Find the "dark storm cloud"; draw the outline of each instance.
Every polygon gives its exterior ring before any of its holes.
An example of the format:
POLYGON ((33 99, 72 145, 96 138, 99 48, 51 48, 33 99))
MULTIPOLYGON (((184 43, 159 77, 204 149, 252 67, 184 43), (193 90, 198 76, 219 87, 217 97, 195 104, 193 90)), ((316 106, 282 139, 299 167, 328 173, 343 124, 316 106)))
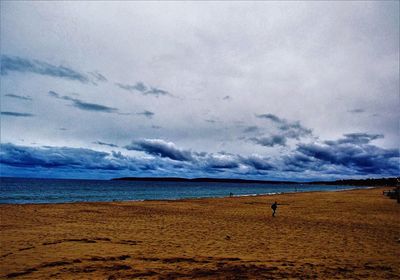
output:
POLYGON ((290 160, 294 165, 297 161, 297 165, 301 167, 301 163, 306 163, 302 167, 309 166, 314 165, 318 171, 322 165, 326 167, 330 165, 337 168, 346 168, 357 174, 381 174, 398 175, 400 171, 399 160, 399 151, 396 149, 386 149, 370 144, 371 140, 382 138, 382 135, 373 135, 361 133, 355 133, 353 134, 346 134, 343 138, 333 141, 325 141, 324 144, 299 144, 296 150, 297 154, 296 157, 290 160))
POLYGON ((255 116, 258 118, 261 118, 268 119, 274 122, 278 123, 282 123, 284 121, 282 120, 278 117, 272 114, 260 114, 255 116))
MULTIPOLYGON (((148 154, 162 158, 171 159, 182 163, 179 168, 185 168, 188 170, 194 171, 195 170, 206 174, 208 172, 219 172, 225 170, 232 170, 237 169, 241 166, 246 166, 257 171, 263 171, 270 170, 274 168, 267 159, 255 156, 245 157, 233 154, 229 154, 224 152, 216 153, 210 153, 190 151, 179 148, 173 143, 158 139, 145 139, 147 140, 134 141, 129 145, 125 146, 126 149, 131 150, 143 151, 148 154)), ((169 168, 177 168, 176 164, 169 165, 169 168)))
POLYGON ((108 80, 106 77, 97 71, 92 71, 94 72, 87 72, 92 76, 93 76, 96 81, 105 82, 109 81, 108 80))
POLYGON ((122 89, 129 91, 138 91, 142 93, 144 93, 148 90, 147 86, 143 83, 142 82, 138 82, 134 85, 130 85, 126 84, 116 83, 115 84, 122 89))
POLYGON ((283 168, 282 166, 283 171, 300 172, 308 171, 312 170, 316 170, 320 171, 321 169, 321 165, 318 165, 315 159, 301 153, 295 152, 297 153, 295 153, 291 155, 284 155, 282 158, 283 164, 283 168))
POLYGON ((113 147, 117 147, 119 146, 111 143, 108 143, 100 141, 96 141, 92 143, 95 144, 105 146, 113 147))
POLYGON ((153 87, 148 91, 144 92, 144 94, 157 95, 155 96, 166 95, 170 95, 170 93, 164 90, 157 88, 153 88, 153 87))
POLYGON ((256 115, 257 118, 266 119, 272 121, 283 134, 285 136, 289 138, 293 138, 298 140, 301 137, 309 136, 312 135, 312 130, 305 127, 301 125, 299 121, 296 121, 292 122, 285 119, 279 118, 278 116, 271 114, 259 114, 261 115, 256 115))
POLYGON ((9 72, 16 71, 14 72, 29 73, 27 72, 43 75, 61 78, 65 79, 78 81, 84 83, 91 82, 87 76, 72 69, 61 65, 57 66, 42 61, 29 59, 13 56, 1 55, 1 74, 6 76, 9 72))
POLYGON ((344 134, 344 138, 339 139, 335 141, 325 141, 325 144, 332 145, 332 146, 340 144, 347 144, 345 143, 354 144, 367 144, 372 141, 378 139, 384 138, 385 137, 381 134, 377 134, 359 133, 353 133, 349 134, 344 134))
POLYGON ((6 98, 7 97, 23 100, 32 101, 32 98, 29 96, 24 96, 13 94, 5 94, 6 98))
POLYGON ((270 135, 272 136, 264 137, 256 137, 250 138, 250 140, 257 144, 258 144, 263 146, 272 147, 276 145, 285 146, 286 144, 286 137, 281 135, 270 135))
POLYGON ((66 172, 95 170, 103 172, 140 171, 154 171, 165 164, 157 160, 147 160, 138 158, 134 158, 122 155, 120 152, 114 152, 109 153, 82 148, 60 147, 51 147, 47 146, 37 147, 22 146, 8 143, 6 144, 1 144, 0 155, 0 164, 6 166, 17 168, 29 169, 34 170, 51 169, 54 174, 58 173, 63 174, 66 172))
POLYGON ((362 113, 366 112, 364 111, 366 110, 358 108, 356 109, 350 110, 347 112, 357 114, 362 113))
POLYGON ((201 156, 199 155, 194 163, 201 168, 205 168, 205 171, 210 171, 216 169, 213 171, 224 170, 232 170, 233 172, 237 171, 239 167, 247 167, 246 172, 253 173, 264 173, 267 171, 276 170, 276 167, 272 164, 270 159, 254 155, 250 156, 243 156, 232 154, 218 153, 220 154, 206 154, 201 156))
POLYGON ((189 161, 193 160, 192 152, 187 150, 183 150, 176 147, 174 143, 165 141, 160 139, 144 139, 142 140, 134 141, 129 145, 124 147, 129 150, 133 150, 142 151, 148 154, 170 159, 178 161, 189 161))
POLYGON ((256 126, 249 126, 242 131, 245 133, 252 133, 260 131, 258 130, 260 129, 256 126))
POLYGON ((242 157, 241 160, 242 163, 253 168, 257 170, 267 171, 268 170, 273 170, 275 167, 270 163, 268 159, 259 157, 257 156, 251 156, 247 157, 242 157))
POLYGON ((48 94, 52 97, 58 98, 62 99, 62 96, 59 94, 53 91, 49 91, 48 94))
POLYGON ((78 99, 67 96, 62 96, 59 94, 53 91, 49 91, 48 94, 53 97, 59 99, 66 100, 72 102, 72 106, 82 110, 95 112, 116 113, 118 112, 118 109, 98 104, 85 102, 78 99))
POLYGON ((73 102, 73 106, 82 110, 99 112, 112 113, 116 112, 117 110, 118 109, 114 108, 98 104, 92 103, 83 102, 83 101, 76 99, 71 99, 73 98, 69 99, 73 102))
POLYGON ((137 91, 144 95, 152 95, 157 97, 171 95, 169 92, 161 89, 145 85, 143 82, 137 82, 136 84, 132 85, 127 84, 115 83, 115 85, 116 85, 122 89, 133 92, 137 91))
POLYGON ((1 115, 13 117, 32 117, 35 115, 28 113, 13 112, 7 111, 3 111, 2 110, 1 115))
POLYGON ((150 111, 146 110, 144 111, 136 114, 138 115, 142 115, 148 118, 151 118, 156 114, 150 111))
MULTIPOLYGON (((249 138, 249 140, 257 144, 268 147, 273 147, 277 145, 282 146, 286 146, 287 139, 293 139, 300 140, 300 138, 308 136, 312 136, 312 130, 307 128, 303 126, 297 121, 292 122, 272 114, 260 114, 255 117, 262 119, 266 119, 272 122, 276 127, 278 131, 270 135, 265 136, 261 137, 257 137, 249 138)), ((244 131, 246 133, 251 132, 256 130, 256 127, 250 127, 244 131)))
POLYGON ((200 159, 204 164, 204 166, 208 169, 233 169, 238 168, 240 163, 236 156, 232 155, 216 154, 218 155, 210 154, 205 157, 200 159))
POLYGON ((100 152, 88 149, 80 148, 58 147, 32 147, 20 146, 8 143, 9 144, 2 144, 0 163, 7 165, 18 167, 33 167, 56 168, 61 168, 65 167, 74 169, 78 168, 87 169, 100 169, 117 170, 124 169, 127 167, 111 159, 113 158, 108 158, 109 154, 104 152, 100 152))
POLYGON ((129 145, 125 146, 126 149, 131 150, 141 151, 154 156, 171 159, 175 161, 185 162, 185 167, 190 167, 202 171, 216 169, 231 169, 239 167, 240 161, 236 155, 228 155, 223 153, 215 154, 211 154, 191 151, 178 148, 174 143, 165 141, 160 139, 146 139, 144 140, 134 141, 129 145))

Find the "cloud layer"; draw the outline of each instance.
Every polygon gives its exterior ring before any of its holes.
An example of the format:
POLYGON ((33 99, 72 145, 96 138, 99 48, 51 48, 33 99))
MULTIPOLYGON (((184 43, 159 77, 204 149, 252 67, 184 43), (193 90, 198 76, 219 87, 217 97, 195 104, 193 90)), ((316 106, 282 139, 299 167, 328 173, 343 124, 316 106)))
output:
MULTIPOLYGON (((22 146, 8 143, 1 145, 1 164, 17 168, 39 168, 52 169, 54 173, 79 170, 95 170, 111 172, 117 177, 120 171, 134 171, 146 176, 157 174, 168 176, 185 172, 199 176, 205 176, 213 174, 219 177, 229 174, 237 177, 246 174, 253 178, 274 174, 283 174, 278 176, 274 175, 277 179, 293 179, 293 174, 305 173, 312 174, 324 174, 330 178, 336 178, 356 176, 397 176, 400 171, 399 162, 400 158, 399 151, 395 149, 382 149, 370 143, 375 139, 379 139, 380 135, 360 134, 346 135, 341 139, 307 144, 299 144, 293 152, 285 156, 269 158, 258 155, 245 156, 221 152, 217 153, 211 153, 187 150, 177 147, 174 143, 165 141, 161 139, 148 139, 136 140, 123 148, 132 151, 139 151, 151 156, 144 158, 140 156, 133 157, 124 155, 120 152, 103 152, 85 148, 57 147, 42 146, 36 147, 22 146)), ((111 148, 119 148, 114 144, 96 141, 95 144, 107 146, 111 148)))
POLYGON ((203 2, 89 2, 84 5, 78 1, 29 2, 3 1, 1 7, 1 143, 10 143, 4 150, 8 160, 1 164, 7 175, 23 176, 28 168, 35 175, 51 176, 55 174, 83 178, 87 174, 104 178, 123 176, 206 176, 299 180, 398 175, 400 101, 399 96, 399 1, 345 2, 203 2), (81 165, 72 159, 80 153, 86 157, 81 165), (12 164, 12 158, 19 159, 20 164, 12 164))

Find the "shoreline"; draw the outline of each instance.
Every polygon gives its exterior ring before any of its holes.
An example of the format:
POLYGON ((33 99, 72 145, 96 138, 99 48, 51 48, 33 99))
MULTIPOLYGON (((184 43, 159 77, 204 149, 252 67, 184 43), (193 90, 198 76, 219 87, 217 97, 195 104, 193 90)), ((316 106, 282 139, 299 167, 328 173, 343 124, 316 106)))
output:
POLYGON ((85 204, 108 203, 124 203, 145 202, 149 201, 153 202, 174 201, 199 200, 197 199, 219 199, 224 198, 247 197, 259 197, 281 195, 288 194, 317 193, 342 192, 354 190, 358 190, 380 188, 396 188, 392 186, 349 186, 349 188, 336 189, 330 190, 300 191, 278 192, 258 194, 245 194, 241 195, 225 196, 220 196, 198 197, 179 198, 173 199, 150 199, 128 200, 124 200, 102 201, 81 201, 61 202, 55 203, 51 202, 35 203, 0 203, 0 207, 2 205, 46 205, 69 204, 85 204))
POLYGON ((400 206, 381 193, 388 187, 377 188, 349 190, 334 192, 315 192, 228 198, 191 199, 175 201, 154 201, 132 202, 18 205, 0 205, 2 251, 0 257, 0 278, 47 279, 51 278, 64 279, 174 279, 181 278, 228 279, 236 277, 247 279, 280 279, 284 278, 353 279, 400 279, 400 261, 398 257, 400 225, 398 221, 400 206), (274 199, 285 205, 278 206, 276 217, 272 217, 270 206, 274 199))

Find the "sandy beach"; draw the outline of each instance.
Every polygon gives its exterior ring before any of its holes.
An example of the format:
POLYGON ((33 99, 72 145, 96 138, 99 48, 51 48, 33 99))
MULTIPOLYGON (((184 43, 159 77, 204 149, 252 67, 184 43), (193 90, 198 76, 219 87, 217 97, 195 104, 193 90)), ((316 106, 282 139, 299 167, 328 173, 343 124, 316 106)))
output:
POLYGON ((298 279, 302 278, 335 279, 400 279, 400 205, 381 194, 388 187, 371 189, 334 192, 301 193, 267 196, 162 201, 25 205, 0 205, 1 221, 1 255, 0 279, 212 279, 298 279), (275 200, 286 205, 279 206, 275 218, 271 216, 270 204, 275 200))

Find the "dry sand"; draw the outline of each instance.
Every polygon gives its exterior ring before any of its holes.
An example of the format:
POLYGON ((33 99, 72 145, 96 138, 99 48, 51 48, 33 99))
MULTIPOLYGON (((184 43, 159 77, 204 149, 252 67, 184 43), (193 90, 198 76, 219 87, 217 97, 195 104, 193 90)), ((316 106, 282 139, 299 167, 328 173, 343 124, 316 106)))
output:
POLYGON ((1 257, 0 277, 6 279, 195 279, 201 278, 216 279, 295 279, 304 278, 333 279, 337 278, 354 279, 400 279, 400 204, 382 195, 382 187, 377 189, 330 192, 301 193, 270 196, 242 197, 172 201, 158 201, 111 203, 85 203, 41 205, 0 205, 1 217, 1 257), (276 218, 271 217, 270 204, 275 200, 290 205, 278 207, 276 218))

